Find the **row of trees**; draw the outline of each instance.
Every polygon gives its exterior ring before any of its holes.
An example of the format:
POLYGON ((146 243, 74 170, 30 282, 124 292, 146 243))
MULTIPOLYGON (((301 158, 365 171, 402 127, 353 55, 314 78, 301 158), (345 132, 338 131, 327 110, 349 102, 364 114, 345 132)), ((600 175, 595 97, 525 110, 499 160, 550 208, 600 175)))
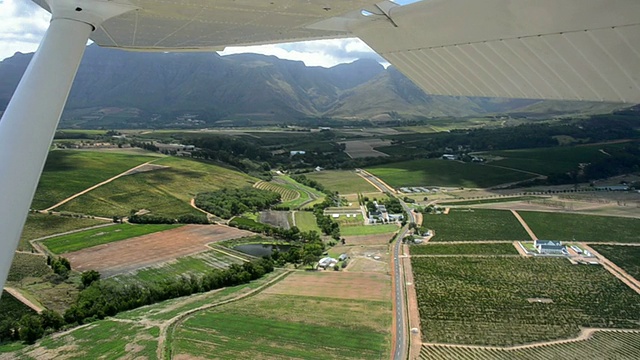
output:
MULTIPOLYGON (((173 218, 161 215, 150 214, 138 215, 135 214, 136 210, 132 210, 131 214, 128 219, 129 223, 145 224, 176 224, 174 223, 183 224, 209 224, 209 220, 207 219, 206 215, 202 214, 189 214, 181 215, 177 218, 173 218)), ((114 218, 114 222, 118 222, 120 219, 114 218)))

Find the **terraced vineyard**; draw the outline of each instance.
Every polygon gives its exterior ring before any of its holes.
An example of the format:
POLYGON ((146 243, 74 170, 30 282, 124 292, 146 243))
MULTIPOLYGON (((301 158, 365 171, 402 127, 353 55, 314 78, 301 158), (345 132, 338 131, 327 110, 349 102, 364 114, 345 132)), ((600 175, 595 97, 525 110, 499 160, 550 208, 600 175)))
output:
POLYGON ((275 192, 280 194, 282 202, 284 203, 300 198, 300 193, 294 189, 278 184, 271 182, 260 181, 253 186, 261 190, 266 190, 275 192))
POLYGON ((603 332, 599 331, 587 340, 516 349, 512 350, 505 349, 439 346, 435 345, 423 346, 419 359, 440 360, 456 360, 461 359, 492 360, 557 359, 570 360, 601 359, 634 360, 640 358, 640 332, 603 332))

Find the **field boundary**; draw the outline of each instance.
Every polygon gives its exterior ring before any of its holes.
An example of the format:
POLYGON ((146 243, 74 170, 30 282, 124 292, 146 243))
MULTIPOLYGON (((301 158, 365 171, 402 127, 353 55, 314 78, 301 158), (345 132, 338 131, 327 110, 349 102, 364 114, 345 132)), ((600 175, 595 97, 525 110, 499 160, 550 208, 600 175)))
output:
POLYGON ((582 328, 578 336, 574 338, 564 339, 542 342, 537 342, 529 344, 506 347, 492 346, 470 345, 459 344, 439 343, 423 343, 423 347, 446 347, 457 348, 480 349, 487 350, 510 351, 521 350, 569 343, 583 341, 591 339, 594 333, 599 332, 612 332, 635 333, 640 333, 640 330, 632 329, 619 329, 597 328, 582 328))
POLYGON ((168 320, 161 325, 160 326, 160 333, 158 338, 157 357, 160 360, 169 359, 173 358, 172 350, 169 348, 165 349, 165 342, 169 343, 176 327, 179 325, 189 316, 200 311, 220 306, 252 296, 264 290, 292 273, 292 270, 286 270, 283 272, 259 287, 236 297, 215 303, 201 306, 195 309, 192 309, 176 316, 168 320))
POLYGON ((640 281, 637 280, 621 268, 593 249, 585 243, 580 243, 581 247, 589 251, 599 259, 602 266, 614 276, 630 287, 631 289, 640 294, 640 281))
POLYGON ((39 306, 28 299, 17 289, 10 287, 4 287, 3 291, 4 290, 16 299, 39 314, 43 312, 46 309, 40 306, 39 306))
POLYGON ((531 238, 531 240, 538 240, 538 238, 532 230, 525 221, 520 215, 517 211, 512 209, 511 212, 516 218, 531 238))
POLYGON ((107 184, 121 177, 128 175, 138 169, 142 167, 150 164, 158 159, 153 160, 149 161, 134 167, 106 180, 88 188, 65 199, 57 203, 50 207, 43 210, 44 211, 50 211, 70 201, 91 191, 97 188, 107 184))

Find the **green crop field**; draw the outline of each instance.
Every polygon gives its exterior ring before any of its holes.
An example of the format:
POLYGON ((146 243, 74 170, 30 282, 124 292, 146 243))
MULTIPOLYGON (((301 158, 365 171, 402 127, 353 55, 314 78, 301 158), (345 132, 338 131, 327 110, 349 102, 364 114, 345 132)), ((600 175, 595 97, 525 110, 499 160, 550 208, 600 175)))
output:
POLYGON ((238 187, 251 186, 256 180, 248 175, 203 161, 176 157, 167 157, 158 160, 153 164, 167 166, 167 168, 126 176, 116 180, 67 203, 60 207, 61 210, 109 217, 114 216, 127 216, 131 209, 146 209, 156 214, 174 217, 186 214, 201 214, 190 206, 189 202, 197 193, 217 190, 226 187, 238 187))
POLYGON ((471 200, 455 201, 450 201, 438 202, 438 205, 449 205, 453 206, 474 205, 489 204, 509 202, 525 201, 537 199, 542 198, 538 196, 518 196, 516 197, 505 197, 486 199, 471 200))
POLYGON ((421 159, 381 165, 366 169, 394 188, 417 186, 437 186, 485 188, 502 184, 525 180, 533 177, 533 175, 507 169, 493 167, 472 163, 463 163, 456 161, 450 161, 438 159, 421 159))
POLYGON ((411 246, 410 251, 412 255, 517 255, 518 251, 514 248, 513 244, 507 243, 485 244, 465 244, 427 243, 422 245, 411 246))
POLYGON ((505 158, 501 160, 491 162, 492 165, 498 165, 546 175, 557 173, 564 173, 578 168, 579 163, 590 163, 594 161, 606 158, 608 156, 600 151, 600 149, 605 150, 612 147, 618 147, 621 145, 612 144, 608 145, 562 147, 531 149, 496 151, 485 153, 489 155, 505 158))
POLYGON ((258 358, 318 358, 321 351, 323 358, 360 359, 388 358, 388 342, 390 322, 389 306, 386 302, 371 301, 340 300, 338 304, 334 299, 299 296, 274 295, 260 294, 252 298, 203 311, 185 319, 175 331, 171 341, 175 356, 210 358, 214 352, 217 359, 258 358))
POLYGON ((422 333, 426 342, 508 346, 532 342, 574 337, 579 333, 581 327, 640 329, 638 318, 640 311, 640 296, 600 266, 576 266, 563 259, 506 257, 415 257, 411 258, 420 313, 422 333))
POLYGON ((321 231, 317 224, 316 219, 313 213, 308 211, 296 211, 294 217, 295 215, 295 223, 298 228, 302 231, 317 231, 320 235, 321 231))
POLYGON ((630 275, 640 281, 640 246, 624 246, 602 245, 591 245, 592 248, 627 272, 630 275))
POLYGON ((16 353, 16 358, 23 359, 51 359, 63 357, 69 359, 119 359, 124 358, 157 359, 156 353, 158 344, 157 339, 159 332, 158 327, 131 323, 124 324, 118 321, 102 320, 85 327, 78 328, 58 337, 47 336, 36 346, 28 347, 16 353))
POLYGON ((15 253, 11 268, 10 269, 7 281, 20 281, 27 278, 38 278, 54 273, 46 263, 46 257, 40 255, 23 253, 15 253))
POLYGON ((586 340, 560 344, 545 345, 532 348, 512 350, 502 350, 475 348, 466 348, 439 346, 423 346, 419 359, 430 360, 456 360, 463 359, 486 360, 518 360, 541 359, 553 359, 574 360, 597 359, 637 360, 640 356, 640 332, 630 333, 622 332, 598 331, 590 338, 586 340))
POLYGON ((107 223, 103 220, 85 218, 76 218, 65 216, 59 216, 36 213, 34 214, 29 214, 23 230, 18 248, 21 251, 31 251, 32 247, 29 241, 46 236, 57 234, 65 232, 107 223))
POLYGON ((117 225, 94 229, 47 239, 43 243, 53 254, 61 254, 76 251, 94 246, 122 240, 134 237, 171 229, 181 226, 182 225, 169 225, 163 224, 159 225, 143 224, 136 225, 130 224, 119 224, 117 225))
POLYGON ((296 199, 289 202, 283 204, 284 206, 288 206, 293 209, 301 208, 311 208, 314 204, 322 202, 325 196, 323 193, 315 189, 299 183, 287 176, 279 176, 275 178, 278 183, 286 187, 292 188, 300 193, 300 197, 296 199), (314 196, 317 200, 312 200, 314 196))
POLYGON ((326 189, 339 192, 341 194, 348 194, 359 193, 374 192, 378 190, 375 187, 352 171, 335 171, 323 171, 303 174, 308 178, 316 181, 323 185, 326 189))
POLYGON ((369 225, 349 226, 341 227, 340 230, 342 236, 370 235, 392 233, 398 230, 400 228, 394 224, 381 224, 379 225, 369 225))
POLYGON ((103 152, 64 150, 56 150, 49 153, 39 184, 32 203, 32 208, 39 209, 44 209, 66 198, 145 162, 156 159, 158 156, 145 156, 103 152))
POLYGON ((574 240, 578 241, 597 242, 640 243, 640 219, 636 218, 629 218, 561 213, 541 212, 519 211, 519 213, 539 239, 544 239, 568 241, 574 240))
POLYGON ((106 281, 114 281, 118 284, 131 284, 160 282, 170 278, 179 278, 183 276, 201 276, 213 269, 224 269, 233 264, 243 264, 242 260, 229 256, 214 250, 212 250, 193 255, 179 258, 173 261, 163 264, 139 270, 132 274, 118 275, 106 281))
POLYGON ((360 226, 364 224, 364 219, 363 215, 359 212, 359 208, 358 210, 358 214, 354 217, 347 217, 344 215, 342 215, 338 218, 334 218, 335 221, 339 224, 342 229, 342 227, 355 226, 360 226))
POLYGON ((435 230, 435 237, 430 241, 463 241, 486 240, 530 240, 530 238, 513 214, 509 211, 503 210, 473 209, 471 210, 451 209, 448 215, 441 214, 437 215, 424 215, 423 220, 423 226, 427 228, 435 230))

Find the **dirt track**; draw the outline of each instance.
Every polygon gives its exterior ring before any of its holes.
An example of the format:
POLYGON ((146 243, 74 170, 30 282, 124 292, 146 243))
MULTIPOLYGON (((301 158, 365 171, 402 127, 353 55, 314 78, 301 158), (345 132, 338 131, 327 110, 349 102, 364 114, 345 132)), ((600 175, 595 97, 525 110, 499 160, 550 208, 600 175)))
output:
POLYGON ((250 232, 220 225, 187 225, 178 228, 93 247, 70 253, 64 256, 69 259, 74 270, 80 271, 97 270, 106 277, 139 269, 148 266, 172 260, 182 256, 190 255, 208 250, 205 244, 252 235, 250 232))
POLYGON ((634 278, 621 268, 596 251, 584 243, 580 243, 581 247, 595 255, 600 261, 601 265, 613 275, 639 294, 640 294, 640 282, 634 278))
POLYGON ((9 287, 5 287, 4 290, 6 291, 14 297, 25 305, 32 309, 38 313, 41 313, 45 309, 35 304, 25 297, 16 289, 9 287))

